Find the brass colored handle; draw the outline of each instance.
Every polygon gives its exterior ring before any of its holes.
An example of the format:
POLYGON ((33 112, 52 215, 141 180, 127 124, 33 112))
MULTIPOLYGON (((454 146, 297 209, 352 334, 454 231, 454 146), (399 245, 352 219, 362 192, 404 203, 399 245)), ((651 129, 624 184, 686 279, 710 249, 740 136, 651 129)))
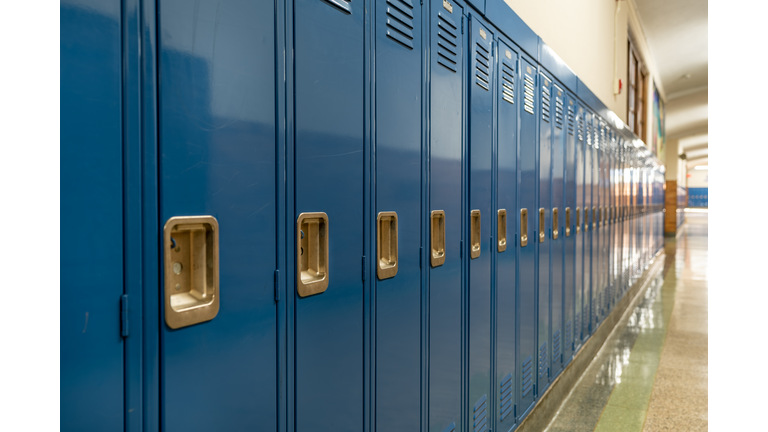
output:
POLYGON ((523 247, 527 246, 528 242, 528 213, 527 209, 520 209, 520 234, 521 232, 520 241, 520 246, 523 247))
POLYGON ((471 225, 471 233, 470 240, 471 246, 470 255, 471 259, 475 259, 479 257, 481 252, 481 241, 480 237, 481 225, 481 215, 480 210, 472 210, 470 215, 471 225))
POLYGON ((545 239, 545 209, 540 207, 539 212, 539 243, 543 243, 545 239))
POLYGON ((558 217, 558 210, 556 207, 552 209, 552 239, 555 240, 558 238, 558 224, 559 226, 558 217))
POLYGON ((301 213, 297 221, 297 291, 300 298, 324 292, 327 288, 329 283, 329 223, 327 214, 323 212, 301 213))
POLYGON ((595 229, 597 225, 596 216, 596 208, 598 207, 593 206, 592 209, 592 213, 591 217, 592 223, 592 227, 593 231, 595 229))
POLYGON ((443 210, 435 210, 431 212, 430 220, 431 230, 431 248, 430 261, 432 267, 437 267, 443 265, 445 261, 445 214, 443 210))
POLYGON ((576 232, 577 234, 580 233, 581 229, 580 212, 580 207, 577 207, 576 210, 576 232))
POLYGON ((565 224, 565 233, 566 237, 570 237, 571 227, 571 212, 569 207, 565 207, 565 215, 566 219, 565 224))
POLYGON ((377 276, 381 279, 393 278, 397 274, 398 268, 398 220, 396 212, 379 212, 377 219, 377 276))
POLYGON ((497 212, 497 224, 498 222, 497 234, 498 238, 497 249, 498 252, 505 252, 507 245, 507 214, 505 209, 499 209, 497 212))

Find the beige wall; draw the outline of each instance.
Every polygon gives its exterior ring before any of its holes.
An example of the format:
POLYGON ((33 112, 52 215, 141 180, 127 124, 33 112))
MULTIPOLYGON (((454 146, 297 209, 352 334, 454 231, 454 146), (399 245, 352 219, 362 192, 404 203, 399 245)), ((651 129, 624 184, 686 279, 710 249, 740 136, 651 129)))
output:
MULTIPOLYGON (((504 0, 508 5, 551 47, 596 95, 602 102, 625 122, 627 118, 627 85, 628 51, 627 45, 628 29, 632 29, 637 48, 648 65, 649 78, 658 77, 634 4, 631 0, 621 0, 618 18, 614 20, 617 2, 606 0, 583 0, 579 1, 567 0, 504 0), (622 92, 618 95, 613 93, 614 65, 617 66, 617 73, 623 84, 622 92), (614 55, 614 23, 618 26, 617 36, 618 49, 614 55)), ((652 118, 652 82, 646 85, 647 92, 646 120, 652 118)), ((646 136, 650 138, 652 131, 652 123, 650 120, 645 122, 647 129, 646 136)))

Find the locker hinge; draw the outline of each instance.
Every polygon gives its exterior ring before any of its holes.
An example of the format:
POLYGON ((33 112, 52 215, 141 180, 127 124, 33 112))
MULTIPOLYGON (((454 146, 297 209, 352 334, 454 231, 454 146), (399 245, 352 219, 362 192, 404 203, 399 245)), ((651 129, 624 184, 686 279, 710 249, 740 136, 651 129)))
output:
POLYGON ((274 275, 274 298, 275 302, 279 302, 280 300, 280 285, 279 274, 279 270, 275 270, 274 275))
POLYGON ((362 258, 362 280, 365 281, 366 279, 366 258, 364 255, 362 258))
POLYGON ((423 247, 420 247, 419 252, 419 267, 422 268, 423 266, 423 247))
POLYGON ((128 314, 129 312, 128 297, 127 293, 121 296, 120 304, 121 306, 121 336, 124 338, 129 336, 129 318, 128 314))

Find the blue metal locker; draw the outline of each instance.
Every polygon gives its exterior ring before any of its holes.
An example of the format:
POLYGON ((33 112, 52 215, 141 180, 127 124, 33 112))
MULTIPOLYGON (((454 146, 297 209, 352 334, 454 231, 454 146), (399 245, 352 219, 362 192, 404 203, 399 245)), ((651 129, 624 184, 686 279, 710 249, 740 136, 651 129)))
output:
POLYGON ((552 125, 553 109, 551 100, 553 87, 551 78, 540 69, 539 74, 540 82, 540 95, 539 100, 541 111, 540 116, 537 159, 538 163, 537 209, 535 216, 534 235, 537 251, 537 350, 536 354, 537 368, 537 381, 536 396, 541 395, 549 385, 549 369, 551 352, 549 340, 550 334, 550 292, 551 288, 550 279, 550 244, 552 240, 551 219, 551 179, 552 125))
POLYGON ((62 293, 60 306, 61 380, 60 426, 63 431, 89 431, 122 430, 124 425, 124 344, 121 335, 121 298, 124 293, 123 253, 123 146, 121 100, 122 83, 121 68, 121 2, 76 2, 65 0, 60 4, 61 160, 61 226, 86 229, 61 229, 61 244, 68 248, 61 256, 60 280, 62 293))
POLYGON ((563 317, 564 313, 564 271, 563 273, 565 238, 565 200, 564 189, 566 129, 565 104, 566 95, 562 85, 555 81, 552 86, 552 97, 554 101, 552 137, 551 166, 550 236, 551 241, 550 282, 550 327, 549 344, 551 348, 550 365, 550 374, 552 378, 556 377, 562 369, 564 336, 563 317))
POLYGON ((492 223, 496 221, 496 217, 491 217, 492 205, 492 163, 493 129, 494 77, 493 31, 474 12, 470 12, 468 21, 470 43, 468 85, 468 202, 465 247, 469 256, 467 281, 468 301, 468 398, 466 402, 469 430, 480 431, 487 426, 491 403, 495 396, 491 391, 491 298, 492 285, 491 269, 493 238, 492 223))
POLYGON ((588 338, 592 332, 594 325, 594 297, 593 282, 594 274, 593 269, 594 231, 594 207, 596 199, 593 192, 594 178, 594 142, 595 138, 593 122, 593 114, 587 109, 585 113, 586 135, 585 158, 585 187, 584 210, 584 233, 585 237, 584 258, 584 299, 585 309, 583 317, 584 327, 584 339, 588 338))
MULTIPOLYGON (((313 248, 322 247, 328 251, 325 266, 317 268, 301 261, 298 272, 323 275, 327 290, 315 295, 306 295, 316 291, 310 288, 303 297, 300 289, 304 280, 292 275, 299 297, 295 298, 294 324, 295 388, 294 413, 296 430, 314 430, 359 431, 363 422, 364 395, 363 391, 364 299, 363 267, 364 263, 364 193, 367 175, 363 170, 367 154, 364 141, 365 122, 364 91, 364 39, 365 3, 339 0, 296 0, 293 11, 294 47, 294 189, 294 219, 297 223, 292 233, 297 243, 306 240, 313 248), (306 230, 298 223, 303 213, 309 219, 306 230)), ((295 252, 297 265, 304 248, 295 252)))
POLYGON ((463 162, 464 134, 463 123, 464 67, 463 4, 454 0, 432 0, 430 14, 430 70, 429 193, 429 308, 429 363, 428 426, 430 431, 460 431, 464 429, 461 424, 463 363, 462 358, 462 306, 462 226, 463 162))
POLYGON ((577 106, 576 122, 575 160, 576 208, 574 217, 576 250, 575 255, 575 289, 574 302, 575 306, 574 325, 574 350, 581 345, 581 341, 587 335, 588 325, 588 294, 585 290, 586 284, 585 274, 588 274, 586 269, 588 246, 586 236, 587 204, 585 190, 585 170, 587 131, 584 108, 580 102, 577 106))
POLYGON ((537 363, 536 336, 536 299, 537 295, 536 284, 536 255, 538 212, 536 205, 538 200, 536 195, 538 181, 536 156, 538 145, 537 124, 539 110, 536 99, 538 74, 534 61, 521 53, 520 75, 523 86, 523 104, 519 112, 519 182, 518 187, 519 211, 517 228, 519 232, 520 248, 518 266, 517 326, 518 336, 517 349, 520 372, 518 373, 519 393, 518 399, 520 406, 518 410, 518 420, 522 419, 533 405, 537 363))
POLYGON ((236 1, 191 3, 180 0, 159 3, 159 77, 160 219, 165 228, 161 259, 167 263, 161 289, 165 300, 161 338, 161 414, 163 430, 215 429, 276 429, 276 309, 273 291, 276 265, 275 144, 274 4, 236 1), (213 291, 213 300, 220 296, 218 313, 210 321, 173 323, 190 313, 207 309, 206 297, 192 297, 188 287, 195 285, 201 267, 218 273, 220 291, 213 291), (203 223, 185 225, 189 231, 172 229, 174 216, 208 216, 216 218, 202 238, 218 237, 219 256, 199 262, 190 258, 190 266, 183 266, 186 258, 211 248, 194 241, 203 223), (174 273, 184 280, 173 287, 174 273), (191 412, 189 400, 201 401, 191 412))
POLYGON ((590 150, 591 156, 591 191, 592 199, 590 211, 591 259, 591 282, 592 312, 592 333, 594 331, 601 320, 602 313, 601 302, 602 298, 601 295, 599 257, 600 248, 598 227, 600 199, 599 190, 600 183, 599 178, 599 167, 600 161, 599 157, 600 133, 599 116, 593 114, 592 120, 593 144, 590 150))
POLYGON ((518 226, 517 195, 518 173, 517 169, 519 98, 519 48, 500 37, 496 39, 498 44, 498 59, 496 73, 496 85, 497 103, 496 193, 497 205, 495 218, 497 225, 496 235, 495 290, 495 362, 496 404, 493 426, 508 431, 515 423, 516 391, 518 387, 516 347, 516 278, 517 238, 518 226))
POLYGON ((372 125, 374 137, 373 165, 375 194, 375 210, 371 216, 374 236, 370 253, 374 266, 371 279, 375 281, 375 408, 376 431, 420 430, 421 424, 421 311, 422 307, 421 272, 422 177, 421 137, 422 89, 421 83, 422 25, 422 5, 408 0, 376 1, 375 18, 375 69, 373 78, 376 90, 374 96, 376 121, 372 125))
POLYGON ((574 350, 575 332, 574 319, 576 315, 575 299, 576 295, 575 290, 578 285, 576 281, 577 240, 576 220, 575 215, 577 203, 576 150, 579 131, 577 116, 578 103, 575 98, 570 92, 566 92, 566 111, 567 123, 565 149, 564 188, 564 195, 565 199, 562 225, 565 231, 560 234, 564 236, 563 271, 564 312, 563 317, 564 328, 563 341, 563 365, 567 364, 573 356, 574 350))

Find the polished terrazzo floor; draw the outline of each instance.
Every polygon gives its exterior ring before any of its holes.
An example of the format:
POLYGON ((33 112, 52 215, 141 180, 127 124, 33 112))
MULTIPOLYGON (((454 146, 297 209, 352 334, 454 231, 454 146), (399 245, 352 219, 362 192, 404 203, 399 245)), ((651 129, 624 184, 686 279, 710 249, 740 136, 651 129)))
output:
POLYGON ((564 403, 547 429, 548 432, 609 431, 706 431, 708 410, 708 329, 707 267, 708 263, 708 213, 689 212, 678 239, 666 239, 664 270, 653 277, 640 302, 631 313, 625 315, 564 403))

